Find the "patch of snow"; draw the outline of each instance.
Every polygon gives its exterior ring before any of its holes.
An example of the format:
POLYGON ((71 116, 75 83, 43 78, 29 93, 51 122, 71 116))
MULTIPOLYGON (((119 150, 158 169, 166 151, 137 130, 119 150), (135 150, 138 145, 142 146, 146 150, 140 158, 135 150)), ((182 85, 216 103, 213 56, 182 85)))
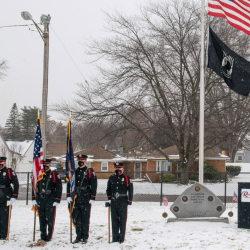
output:
MULTIPOLYGON (((133 203, 132 208, 128 210, 128 215, 125 241, 123 244, 115 243, 108 244, 108 211, 103 202, 96 202, 92 205, 90 223, 89 241, 86 245, 77 244, 75 245, 70 244, 70 229, 69 216, 67 208, 67 204, 64 200, 57 208, 56 221, 52 241, 47 243, 44 247, 36 247, 33 249, 42 250, 47 250, 51 249, 56 250, 67 249, 106 250, 104 249, 117 250, 128 250, 132 249, 137 250, 147 250, 152 249, 163 250, 165 249, 172 250, 176 249, 181 250, 199 250, 204 249, 208 250, 227 249, 249 249, 249 230, 237 227, 237 204, 229 204, 222 217, 227 217, 229 211, 233 211, 234 215, 229 220, 229 224, 214 222, 175 222, 167 223, 167 219, 162 218, 162 212, 166 211, 171 219, 175 217, 170 211, 171 202, 167 207, 159 206, 159 203, 133 203)), ((33 242, 33 233, 34 213, 30 210, 31 206, 22 205, 17 202, 13 207, 10 226, 10 232, 9 241, 0 241, 0 248, 6 250, 16 250, 31 249, 27 246, 33 242)), ((37 216, 36 231, 36 241, 40 238, 39 221, 37 216)), ((73 228, 73 241, 76 236, 73 228)))

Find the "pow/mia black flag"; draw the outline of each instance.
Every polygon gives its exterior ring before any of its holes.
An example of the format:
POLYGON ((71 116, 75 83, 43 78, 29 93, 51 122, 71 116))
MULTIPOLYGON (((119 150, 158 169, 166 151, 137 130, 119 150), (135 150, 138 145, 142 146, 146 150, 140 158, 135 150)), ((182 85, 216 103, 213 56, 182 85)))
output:
POLYGON ((208 57, 208 63, 207 67, 211 69, 218 75, 223 78, 225 82, 229 87, 231 89, 237 93, 244 96, 248 96, 250 89, 250 62, 246 60, 240 56, 230 49, 227 45, 223 43, 209 26, 209 34, 208 57))

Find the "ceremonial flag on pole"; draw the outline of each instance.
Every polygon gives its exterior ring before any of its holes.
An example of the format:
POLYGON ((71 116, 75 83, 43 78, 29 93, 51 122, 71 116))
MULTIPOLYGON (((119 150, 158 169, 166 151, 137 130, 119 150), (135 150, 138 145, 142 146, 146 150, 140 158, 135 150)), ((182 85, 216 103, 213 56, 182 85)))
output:
MULTIPOLYGON (((66 180, 70 183, 71 191, 71 197, 73 202, 72 211, 74 206, 76 196, 75 183, 75 165, 73 149, 71 137, 71 120, 69 120, 68 125, 67 145, 66 154, 66 180)), ((69 210, 70 208, 70 203, 69 205, 69 210)))
POLYGON ((234 191, 233 197, 233 201, 238 202, 238 197, 234 191))
POLYGON ((42 138, 40 126, 41 124, 41 119, 39 118, 37 118, 37 128, 35 138, 34 148, 33 161, 33 188, 35 193, 36 188, 36 184, 38 180, 42 179, 43 173, 44 175, 43 164, 43 155, 42 138))
POLYGON ((229 24, 234 27, 243 31, 244 32, 249 35, 250 33, 250 0, 209 0, 208 3, 208 14, 212 16, 221 17, 226 18, 229 24))
POLYGON ((168 199, 164 196, 166 195, 162 195, 163 199, 164 206, 168 206, 168 199))
POLYGON ((230 49, 227 45, 223 43, 209 26, 209 33, 208 56, 208 62, 207 67, 211 69, 218 75, 223 78, 228 87, 237 93, 244 96, 248 96, 250 89, 250 62, 246 60, 240 56, 230 49))

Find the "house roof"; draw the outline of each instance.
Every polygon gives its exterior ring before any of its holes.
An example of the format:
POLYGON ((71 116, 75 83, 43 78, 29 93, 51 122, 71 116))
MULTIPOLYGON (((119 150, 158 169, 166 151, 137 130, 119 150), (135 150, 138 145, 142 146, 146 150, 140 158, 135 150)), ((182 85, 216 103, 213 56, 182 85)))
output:
POLYGON ((85 155, 92 156, 91 159, 114 159, 116 156, 117 155, 113 153, 104 149, 103 147, 97 146, 92 146, 94 147, 87 148, 87 149, 76 152, 74 154, 76 157, 79 154, 83 154, 85 155))
MULTIPOLYGON (((46 145, 46 150, 47 154, 46 152, 47 157, 56 157, 61 156, 66 154, 66 150, 67 144, 65 143, 49 143, 49 141, 46 145)), ((72 143, 74 153, 76 151, 78 146, 79 146, 79 143, 72 143)))
MULTIPOLYGON (((170 158, 175 159, 179 159, 179 153, 176 145, 166 148, 162 149, 163 153, 164 153, 170 157, 170 158)), ((204 152, 204 158, 221 158, 225 159, 225 157, 223 156, 218 152, 212 149, 209 149, 204 152)), ((160 152, 156 151, 153 152, 143 156, 145 157, 143 158, 164 158, 164 157, 160 152)))
POLYGON ((35 141, 31 140, 27 140, 23 141, 6 141, 7 146, 8 144, 9 149, 16 153, 21 154, 23 156, 24 156, 33 143, 35 141))

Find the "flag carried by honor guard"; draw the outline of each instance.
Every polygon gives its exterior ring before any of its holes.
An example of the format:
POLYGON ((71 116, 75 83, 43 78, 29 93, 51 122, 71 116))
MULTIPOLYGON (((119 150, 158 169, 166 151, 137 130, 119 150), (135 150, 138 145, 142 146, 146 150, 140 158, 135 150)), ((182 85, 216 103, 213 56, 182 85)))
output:
POLYGON ((34 192, 36 189, 36 185, 37 181, 41 179, 44 173, 43 166, 42 167, 43 161, 43 152, 42 141, 41 128, 40 130, 41 119, 39 118, 37 118, 37 128, 35 138, 34 148, 33 161, 33 186, 34 192))
POLYGON ((250 62, 240 56, 230 49, 227 45, 223 43, 209 26, 209 33, 208 56, 208 62, 207 67, 211 69, 218 75, 223 78, 228 87, 237 93, 244 96, 248 96, 250 89, 250 62))
POLYGON ((212 16, 221 17, 226 18, 229 24, 234 27, 241 30, 247 34, 250 35, 250 0, 209 0, 208 3, 208 14, 212 16))
MULTIPOLYGON (((67 145, 66 154, 66 180, 69 181, 71 189, 71 197, 74 205, 74 200, 76 195, 75 184, 75 166, 73 149, 71 137, 71 120, 69 120, 68 125, 67 145)), ((73 207, 72 208, 73 210, 73 207)))

